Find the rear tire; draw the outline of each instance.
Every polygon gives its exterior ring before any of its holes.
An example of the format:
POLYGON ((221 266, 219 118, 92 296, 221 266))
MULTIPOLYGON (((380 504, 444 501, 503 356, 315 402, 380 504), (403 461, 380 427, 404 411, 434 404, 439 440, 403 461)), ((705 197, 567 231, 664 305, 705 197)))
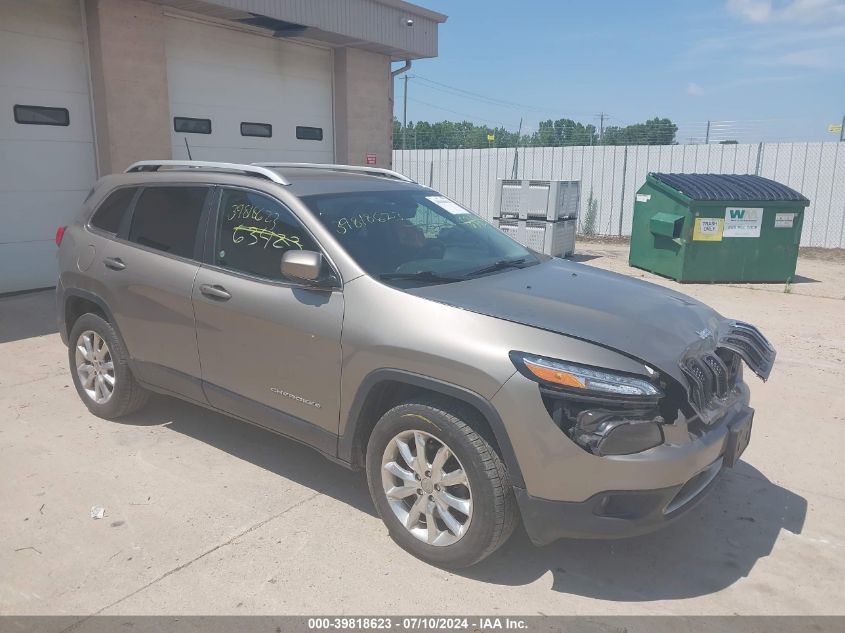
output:
POLYGON ((504 544, 513 531, 517 517, 516 503, 506 469, 474 412, 451 402, 432 398, 402 404, 386 412, 376 424, 368 443, 366 466, 369 489, 378 512, 396 543, 415 556, 437 566, 448 568, 462 568, 478 563, 504 544), (421 449, 426 459, 417 461, 421 449))
POLYGON ((82 401, 93 414, 106 419, 116 419, 140 409, 148 400, 149 392, 138 384, 128 365, 129 355, 112 324, 95 314, 87 313, 78 318, 71 329, 68 348, 70 369, 75 387, 82 401))

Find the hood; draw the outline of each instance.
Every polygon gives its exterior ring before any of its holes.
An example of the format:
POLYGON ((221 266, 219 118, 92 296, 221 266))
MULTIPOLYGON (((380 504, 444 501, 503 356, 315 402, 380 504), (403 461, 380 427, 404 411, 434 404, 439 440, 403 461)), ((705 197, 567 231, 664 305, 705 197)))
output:
POLYGON ((697 345, 704 349, 713 349, 719 337, 730 328, 732 323, 704 304, 690 297, 661 286, 565 260, 552 259, 543 263, 522 269, 515 269, 463 282, 413 288, 405 291, 417 296, 474 312, 570 336, 613 349, 640 360, 672 376, 683 385, 686 381, 679 366, 679 360, 690 347, 697 345))

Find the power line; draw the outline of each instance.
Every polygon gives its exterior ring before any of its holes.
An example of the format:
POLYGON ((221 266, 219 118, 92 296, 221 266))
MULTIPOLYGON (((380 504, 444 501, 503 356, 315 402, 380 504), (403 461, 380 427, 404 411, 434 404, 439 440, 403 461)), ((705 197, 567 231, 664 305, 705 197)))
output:
MULTIPOLYGON (((716 140, 738 140, 751 141, 791 139, 793 135, 773 133, 773 123, 786 124, 784 119, 748 119, 737 120, 710 121, 710 135, 707 134, 708 121, 690 122, 675 122, 667 124, 649 124, 650 130, 669 129, 674 125, 679 138, 692 137, 716 140)), ((465 99, 490 106, 525 112, 552 114, 556 119, 569 118, 575 115, 588 115, 586 112, 567 111, 559 106, 547 107, 527 104, 494 97, 441 82, 419 75, 411 76, 421 81, 420 86, 456 97, 465 99)), ((620 123, 616 126, 605 126, 606 121, 612 117, 603 112, 596 115, 599 120, 599 139, 604 139, 608 129, 626 127, 631 124, 620 123)), ((431 107, 472 119, 489 120, 446 108, 432 103, 427 103, 431 107)), ((641 126, 645 121, 638 122, 641 126)), ((631 132, 625 133, 630 136, 631 132)))
POLYGON ((493 124, 507 129, 517 127, 514 125, 510 125, 497 121, 458 111, 447 108, 428 102, 414 98, 409 97, 409 101, 410 101, 455 114, 463 117, 467 117, 466 121, 477 120, 493 124))
MULTIPOLYGON (((491 105, 524 111, 528 111, 540 113, 560 113, 562 109, 560 106, 550 107, 532 105, 500 99, 447 84, 429 79, 416 73, 413 78, 420 79, 428 88, 461 97, 482 102, 491 105)), ((586 114, 586 112, 580 112, 568 111, 569 115, 582 114, 586 114)))
POLYGON ((413 76, 428 84, 433 84, 435 90, 439 89, 444 92, 462 95, 466 97, 492 104, 524 110, 539 111, 539 107, 499 99, 494 97, 491 97, 439 82, 427 78, 419 75, 413 76))

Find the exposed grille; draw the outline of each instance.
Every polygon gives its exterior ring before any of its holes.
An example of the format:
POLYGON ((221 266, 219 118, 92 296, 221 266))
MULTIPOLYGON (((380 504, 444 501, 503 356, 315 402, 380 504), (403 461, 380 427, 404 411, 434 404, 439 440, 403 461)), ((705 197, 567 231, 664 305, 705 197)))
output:
MULTIPOLYGON (((736 384, 737 372, 731 370, 719 354, 713 353, 706 353, 699 356, 688 357, 683 362, 681 367, 688 379, 690 387, 690 398, 692 406, 704 421, 708 423, 715 419, 715 413, 722 408, 721 403, 731 392, 736 384)), ((727 352, 733 357, 733 352, 727 352)))
POLYGON ((701 419, 708 424, 712 423, 721 413, 725 399, 731 394, 738 380, 741 358, 758 375, 765 380, 770 373, 776 354, 775 350, 760 332, 754 327, 746 323, 734 322, 727 333, 719 340, 719 346, 715 351, 686 356, 681 363, 681 368, 688 380, 690 403, 701 419))
POLYGON ((767 379, 771 371, 776 355, 776 351, 765 337, 761 334, 759 330, 750 324, 739 322, 734 322, 729 333, 720 340, 720 346, 734 351, 744 360, 751 370, 763 380, 767 379))
POLYGON ((712 374, 714 380, 715 392, 717 396, 724 397, 728 394, 730 389, 733 385, 729 385, 729 376, 727 367, 720 357, 714 354, 709 354, 704 357, 704 362, 712 374))

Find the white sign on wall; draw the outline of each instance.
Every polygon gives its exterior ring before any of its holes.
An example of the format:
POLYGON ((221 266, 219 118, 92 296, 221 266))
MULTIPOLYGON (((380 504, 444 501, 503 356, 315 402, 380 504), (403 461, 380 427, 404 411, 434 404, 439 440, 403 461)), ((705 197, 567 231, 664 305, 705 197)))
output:
POLYGON ((774 227, 777 228, 792 228, 793 226, 794 218, 796 214, 794 213, 776 213, 774 227))
POLYGON ((759 237, 762 222, 763 212, 763 208, 745 208, 727 207, 725 214, 725 219, 723 237, 759 237))

